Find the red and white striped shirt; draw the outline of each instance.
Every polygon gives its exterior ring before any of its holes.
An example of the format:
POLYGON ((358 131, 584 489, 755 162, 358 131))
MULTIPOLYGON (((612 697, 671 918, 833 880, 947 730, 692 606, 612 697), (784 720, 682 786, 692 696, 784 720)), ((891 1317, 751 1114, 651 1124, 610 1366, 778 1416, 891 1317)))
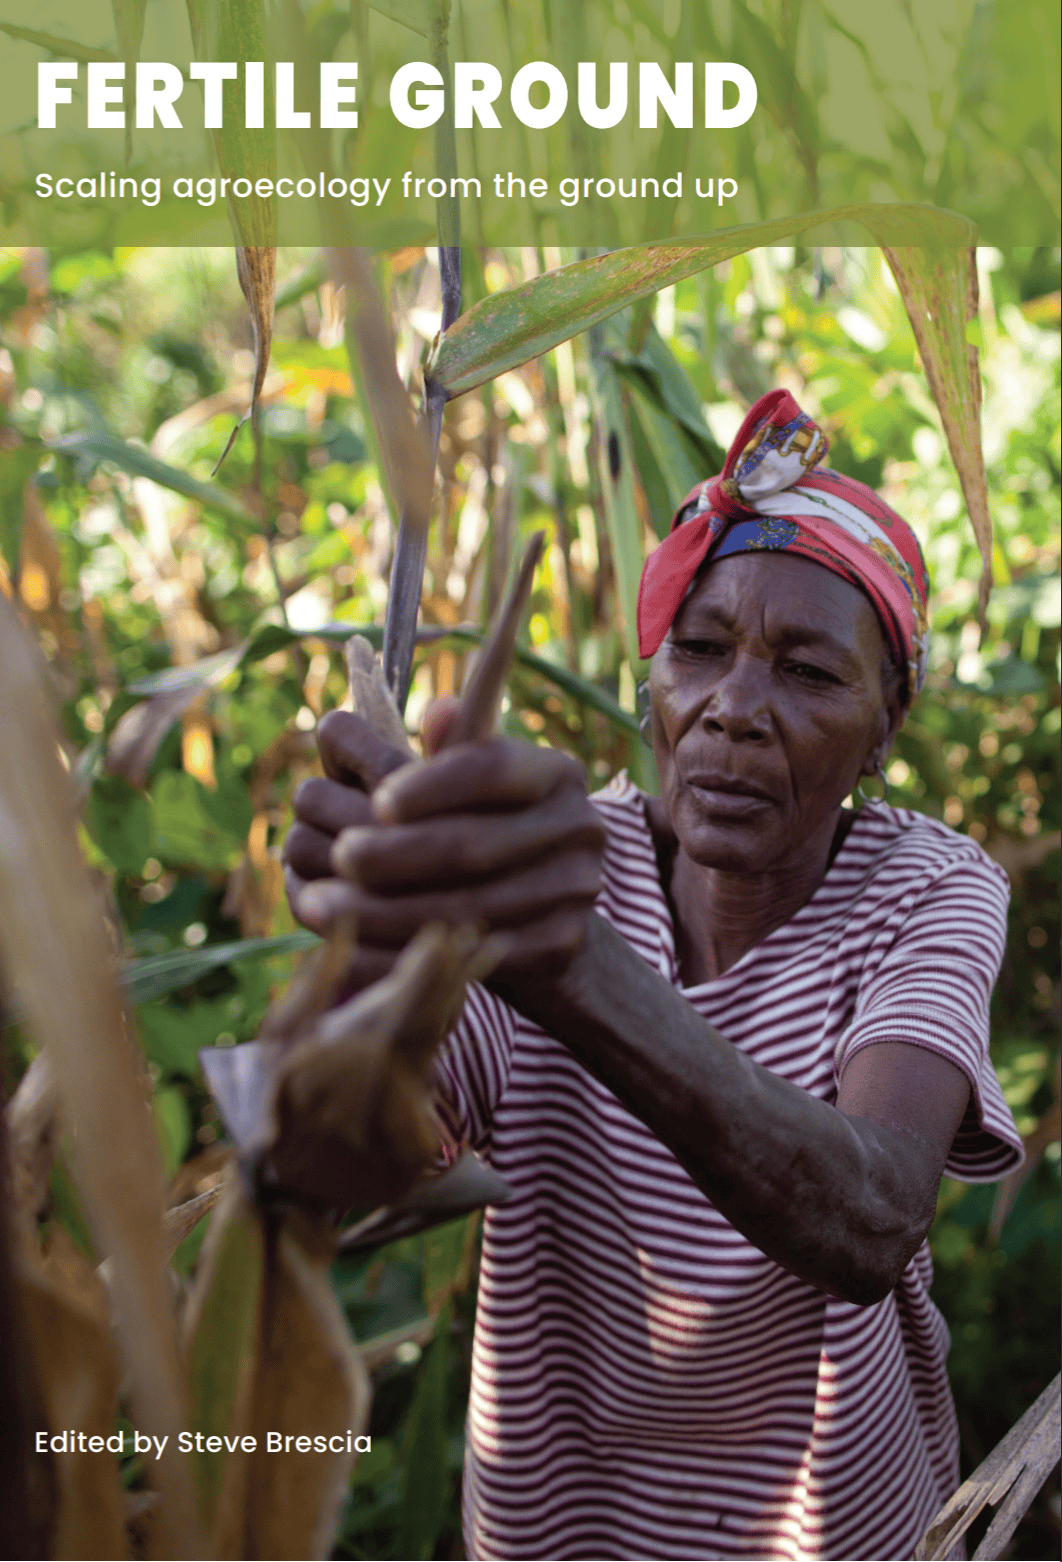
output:
MULTIPOLYGON (((778 1266, 728 1223, 662 1143, 560 1045, 481 987, 475 987, 441 1060, 441 1111, 458 1140, 472 1144, 514 1188, 513 1199, 486 1217, 467 1429, 463 1514, 469 1558, 908 1558, 921 1531, 957 1484, 957 1436, 945 1365, 948 1331, 928 1296, 932 1264, 924 1244, 888 1299, 866 1308, 832 1298, 778 1266)), ((820 887, 798 912, 716 980, 681 990, 693 1007, 748 1056, 824 1101, 835 1102, 841 1070, 855 1051, 879 1041, 903 1041, 934 1050, 963 1069, 972 1084, 972 1103, 948 1159, 947 1174, 972 1181, 997 1179, 1020 1162, 1020 1141, 988 1058, 988 1003, 1006 939, 1007 878, 974 842, 921 815, 872 802, 862 809, 820 887)), ((655 970, 679 988, 673 927, 640 792, 622 775, 594 799, 609 830, 599 911, 655 970)))

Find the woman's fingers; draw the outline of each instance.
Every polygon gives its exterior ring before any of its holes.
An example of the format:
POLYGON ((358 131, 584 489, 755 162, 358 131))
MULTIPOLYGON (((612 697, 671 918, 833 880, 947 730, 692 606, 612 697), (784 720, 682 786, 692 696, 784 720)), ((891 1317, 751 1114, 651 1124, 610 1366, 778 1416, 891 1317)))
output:
POLYGON ((282 854, 282 861, 286 869, 290 869, 302 880, 309 881, 329 877, 333 872, 330 861, 330 853, 335 840, 334 833, 326 833, 300 821, 295 822, 285 839, 282 854))
POLYGON ((370 824, 372 817, 370 801, 365 792, 346 784, 323 778, 314 777, 301 783, 294 796, 293 809, 297 820, 333 838, 344 828, 370 824))
POLYGON ((519 929, 567 907, 590 909, 600 890, 600 855, 593 850, 569 852, 479 884, 383 896, 359 884, 333 879, 307 885, 300 896, 296 914, 310 927, 329 925, 341 916, 352 916, 359 935, 373 946, 400 948, 427 922, 440 921, 451 924, 476 923, 487 929, 519 929))
POLYGON ((316 737, 323 768, 330 779, 371 793, 381 780, 393 770, 408 763, 409 756, 378 736, 370 725, 352 712, 335 710, 326 713, 317 725, 316 737))
POLYGON ((542 859, 579 849, 601 851, 605 834, 599 817, 582 792, 573 790, 558 794, 537 807, 503 814, 461 814, 404 825, 349 828, 341 831, 331 851, 331 872, 356 881, 364 888, 392 895, 414 889, 441 889, 494 877, 542 859))
POLYGON ((439 752, 456 717, 460 706, 459 700, 453 696, 441 696, 432 701, 427 707, 421 720, 421 739, 425 753, 432 757, 439 752))
POLYGON ((574 759, 558 751, 508 739, 496 738, 483 742, 459 744, 436 755, 427 765, 410 763, 381 779, 372 797, 372 816, 378 823, 403 823, 466 810, 519 808, 540 801, 565 784, 577 787, 586 794, 582 769, 574 759))
MULTIPOLYGON (((339 921, 355 918, 358 892, 354 886, 336 878, 320 878, 313 882, 302 884, 293 895, 289 884, 289 902, 296 918, 313 931, 326 936, 339 921)), ((355 919, 355 936, 358 932, 358 925, 355 919)))

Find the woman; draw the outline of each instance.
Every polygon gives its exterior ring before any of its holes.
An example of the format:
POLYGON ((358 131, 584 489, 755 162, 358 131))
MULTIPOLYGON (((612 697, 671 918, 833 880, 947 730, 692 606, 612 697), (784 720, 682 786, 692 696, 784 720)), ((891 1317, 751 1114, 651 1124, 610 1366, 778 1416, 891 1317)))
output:
POLYGON ((644 798, 623 775, 590 801, 575 765, 551 750, 500 740, 441 751, 426 767, 406 768, 353 716, 334 714, 319 731, 327 781, 307 783, 287 850, 294 906, 316 928, 352 910, 365 946, 359 980, 375 976, 425 919, 475 917, 510 934, 509 953, 485 987, 473 989, 439 1066, 440 1113, 454 1138, 484 1152, 516 1192, 486 1219, 466 1451, 465 1520, 469 1557, 904 1557, 957 1482, 957 1437, 945 1373, 946 1329, 929 1300, 928 1232, 941 1174, 992 1180, 1018 1163, 1021 1147, 987 1058, 987 1007, 1005 936, 1007 881, 974 843, 930 819, 872 801, 856 813, 841 806, 863 776, 878 775, 925 669, 925 570, 911 530, 864 485, 817 468, 827 442, 786 393, 776 391, 752 408, 719 478, 696 489, 646 566, 638 605, 642 652, 651 657, 651 724, 663 796, 644 798))

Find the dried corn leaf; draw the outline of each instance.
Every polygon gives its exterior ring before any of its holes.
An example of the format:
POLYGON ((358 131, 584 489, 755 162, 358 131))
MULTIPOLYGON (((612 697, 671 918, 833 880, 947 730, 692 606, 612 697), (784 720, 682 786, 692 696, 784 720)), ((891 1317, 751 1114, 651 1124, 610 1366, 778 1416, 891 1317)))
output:
POLYGON ((160 746, 169 732, 185 711, 198 697, 196 685, 188 685, 173 692, 156 695, 132 707, 121 716, 108 739, 105 766, 107 773, 122 776, 134 786, 144 788, 152 764, 160 746))
POLYGON ((411 1185, 438 1154, 439 1142, 429 1078, 431 1058, 463 1005, 465 983, 489 968, 494 956, 472 928, 425 927, 405 949, 389 975, 322 1017, 314 1035, 286 1054, 278 1080, 276 1137, 260 1168, 264 1185, 338 1208, 375 1207, 389 1202, 411 1185))
POLYGON ((295 1229, 252 1208, 234 1171, 227 1181, 203 1248, 187 1313, 187 1351, 193 1387, 195 1430, 222 1440, 220 1450, 196 1453, 197 1479, 211 1525, 211 1555, 220 1558, 327 1557, 354 1458, 353 1439, 365 1429, 370 1401, 368 1380, 329 1283, 327 1271, 334 1249, 331 1231, 297 1218, 295 1229), (295 1437, 337 1438, 340 1447, 324 1451, 295 1447, 295 1437), (280 1452, 269 1447, 267 1434, 282 1437, 280 1452))
POLYGON ((255 359, 255 369, 251 395, 250 415, 254 431, 258 431, 258 406, 269 363, 273 329, 276 286, 276 248, 255 246, 237 248, 236 255, 238 278, 251 314, 255 359))
POLYGON ((371 1397, 368 1378, 327 1275, 334 1248, 303 1221, 282 1226, 270 1233, 266 1296, 255 1384, 254 1429, 259 1447, 251 1464, 244 1555, 249 1558, 328 1557, 355 1460, 354 1441, 367 1426, 371 1397), (308 1435, 329 1439, 328 1451, 294 1444, 308 1435), (282 1452, 266 1453, 266 1435, 273 1431, 286 1441, 282 1452))
POLYGON ((389 489, 414 531, 427 534, 434 475, 426 424, 414 418, 407 390, 398 375, 392 331, 365 250, 353 248, 336 249, 328 250, 336 285, 347 288, 346 335, 351 365, 367 399, 375 437, 389 489))
POLYGON ((6 971, 19 993, 30 1027, 49 1053, 59 1082, 63 1117, 73 1136, 78 1180, 99 1248, 111 1257, 124 1324, 121 1341, 138 1426, 170 1440, 157 1468, 162 1499, 158 1514, 160 1543, 176 1556, 201 1554, 189 1473, 175 1446, 185 1420, 166 1273, 162 1224, 163 1180, 159 1149, 144 1102, 134 1051, 125 1036, 125 1022, 104 924, 77 842, 75 804, 70 780, 58 762, 59 734, 41 661, 6 600, 0 598, 0 717, 5 737, 0 749, 0 946, 6 971))
POLYGON ((164 1217, 164 1226, 166 1234, 167 1258, 171 1257, 181 1243, 218 1202, 221 1190, 218 1184, 182 1204, 167 1210, 164 1217))
POLYGON ((350 691, 354 711, 370 725, 376 734, 396 748, 408 754, 411 759, 416 757, 408 738, 403 721, 384 675, 382 665, 372 647, 364 637, 356 634, 344 646, 350 691))
POLYGON ((348 1254, 365 1251, 438 1224, 450 1222, 490 1204, 505 1203, 512 1195, 512 1188, 493 1168, 480 1161, 474 1152, 466 1148, 454 1164, 417 1182, 408 1194, 391 1206, 379 1209, 344 1230, 339 1241, 339 1251, 348 1254))
POLYGON ((50 1434, 67 1434, 68 1448, 52 1450, 58 1486, 52 1554, 59 1557, 118 1558, 127 1555, 120 1486, 114 1452, 70 1449, 69 1433, 107 1438, 113 1433, 121 1373, 108 1322, 106 1293, 88 1263, 62 1232, 54 1234, 43 1258, 24 1246, 15 1262, 23 1304, 22 1310, 50 1434))
MULTIPOLYGON (((185 0, 197 60, 237 62, 241 81, 248 62, 270 62, 273 54, 266 17, 265 0, 185 0)), ((276 183, 276 162, 272 70, 267 63, 264 75, 264 128, 247 128, 241 99, 238 113, 227 101, 223 127, 210 133, 220 172, 232 181, 244 177, 255 187, 261 178, 276 183)), ((244 199, 228 199, 229 216, 239 244, 254 246, 275 245, 277 210, 275 195, 260 196, 257 191, 244 199)), ((224 85, 225 98, 243 92, 238 82, 224 85)))
POLYGON ((5 1110, 8 1156, 11 1179, 12 1202, 16 1217, 30 1231, 47 1204, 49 1177, 58 1151, 61 1134, 59 1087, 47 1053, 41 1051, 30 1065, 5 1110))
POLYGON ((215 1452, 205 1447, 193 1455, 195 1478, 204 1517, 211 1536, 210 1556, 241 1557, 248 1474, 248 1450, 238 1445, 250 1432, 265 1269, 265 1236, 261 1218, 246 1199, 238 1173, 231 1167, 201 1250, 184 1320, 185 1353, 192 1400, 192 1426, 206 1437, 230 1438, 230 1446, 215 1452))
POLYGON ((254 345, 255 369, 248 412, 236 424, 211 474, 216 475, 230 450, 243 423, 250 417, 256 445, 256 488, 260 488, 261 440, 258 414, 259 404, 268 369, 274 321, 276 286, 276 248, 267 246, 246 246, 235 249, 238 279, 250 312, 254 345))

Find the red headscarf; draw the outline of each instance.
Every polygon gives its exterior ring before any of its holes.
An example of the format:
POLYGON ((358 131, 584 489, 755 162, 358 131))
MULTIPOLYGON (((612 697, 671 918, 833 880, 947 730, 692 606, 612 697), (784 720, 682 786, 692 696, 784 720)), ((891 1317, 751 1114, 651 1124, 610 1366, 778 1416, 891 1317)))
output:
POLYGON ((818 466, 829 446, 826 437, 786 390, 775 390, 756 401, 733 440, 722 474, 695 487, 675 515, 669 537, 648 556, 640 582, 637 615, 640 654, 649 658, 661 644, 701 564, 744 551, 781 550, 813 560, 864 590, 875 609, 894 659, 908 670, 908 692, 912 698, 923 686, 926 666, 928 577, 919 544, 910 526, 863 482, 818 466))

